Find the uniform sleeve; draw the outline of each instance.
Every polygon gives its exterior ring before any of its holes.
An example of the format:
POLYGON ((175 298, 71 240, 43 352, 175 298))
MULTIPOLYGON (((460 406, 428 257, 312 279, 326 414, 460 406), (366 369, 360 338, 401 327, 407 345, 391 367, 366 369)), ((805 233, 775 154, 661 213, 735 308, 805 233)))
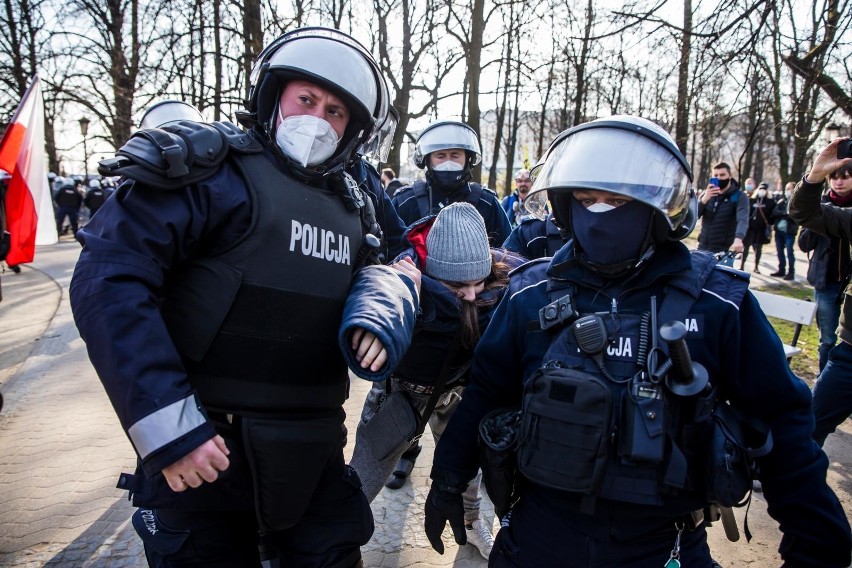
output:
POLYGON ((215 435, 193 391, 159 309, 165 284, 177 275, 182 263, 202 249, 213 252, 220 243, 224 246, 244 233, 250 220, 250 207, 243 183, 232 171, 224 170, 212 180, 179 190, 170 191, 143 186, 127 180, 77 236, 83 247, 70 284, 70 299, 74 318, 92 361, 123 427, 149 476, 157 473, 215 435))
POLYGON ((356 178, 361 186, 372 196, 375 207, 377 221, 381 227, 387 246, 386 259, 393 259, 407 247, 403 237, 406 227, 389 197, 381 185, 380 176, 376 170, 362 161, 361 170, 357 172, 356 178))
POLYGON ((763 490, 769 513, 779 524, 783 535, 779 551, 787 566, 842 567, 849 566, 852 537, 846 516, 838 499, 826 482, 828 462, 825 454, 811 437, 814 426, 810 390, 806 384, 792 373, 786 361, 780 341, 752 295, 748 293, 740 308, 740 339, 738 368, 730 368, 726 371, 739 378, 738 383, 731 386, 731 402, 770 426, 773 438, 773 449, 767 456, 758 459, 763 490))
POLYGON ((494 199, 494 206, 491 215, 492 219, 488 226, 490 230, 489 238, 490 246, 495 247, 499 247, 509 236, 512 230, 508 217, 496 197, 494 199))
POLYGON ((407 277, 386 266, 374 265, 365 267, 357 273, 346 301, 341 325, 338 337, 338 343, 350 369, 361 378, 374 381, 383 381, 395 369, 410 346, 418 309, 417 293, 413 282, 407 277), (361 368, 350 345, 350 334, 356 328, 362 328, 375 334, 384 347, 388 355, 388 361, 379 371, 375 372, 361 368))
POLYGON ((523 256, 529 259, 529 251, 526 245, 525 239, 521 233, 523 224, 520 224, 513 229, 512 229, 509 235, 502 245, 502 248, 514 252, 523 256))

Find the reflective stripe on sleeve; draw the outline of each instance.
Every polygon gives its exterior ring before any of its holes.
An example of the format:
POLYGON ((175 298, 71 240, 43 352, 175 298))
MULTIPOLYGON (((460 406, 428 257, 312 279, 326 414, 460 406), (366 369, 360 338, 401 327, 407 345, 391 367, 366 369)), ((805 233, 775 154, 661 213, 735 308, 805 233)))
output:
POLYGON ((127 432, 140 457, 144 459, 150 454, 186 434, 206 422, 204 415, 198 409, 194 396, 190 396, 157 411, 143 418, 131 426, 127 432))

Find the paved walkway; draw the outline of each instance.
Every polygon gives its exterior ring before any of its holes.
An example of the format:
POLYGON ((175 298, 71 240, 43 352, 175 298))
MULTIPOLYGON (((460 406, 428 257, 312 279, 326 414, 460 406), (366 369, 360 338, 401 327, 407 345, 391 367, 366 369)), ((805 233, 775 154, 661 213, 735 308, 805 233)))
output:
MULTIPOLYGON (((74 241, 64 240, 57 245, 38 248, 35 262, 17 275, 7 271, 2 274, 3 300, 0 304, 0 386, 6 401, 0 416, 0 566, 43 567, 145 567, 141 545, 127 522, 132 511, 124 492, 114 488, 119 472, 133 470, 135 456, 89 363, 84 345, 73 323, 68 300, 68 285, 80 249, 74 241)), ((376 527, 374 538, 363 548, 366 567, 481 567, 487 564, 472 546, 457 547, 445 532, 446 554, 441 557, 430 548, 422 530, 422 514, 433 447, 430 435, 424 437, 424 451, 409 483, 396 492, 384 490, 373 504, 376 527)), ((749 549, 760 560, 739 565, 762 566, 760 559, 773 561, 778 531, 770 524, 760 532, 761 499, 758 495, 749 518, 756 537, 749 549)), ((356 379, 347 408, 351 433, 369 384, 356 379)), ((848 497, 848 464, 834 464, 842 468, 837 473, 848 497)), ((848 443, 848 434, 834 436, 827 447, 831 456, 832 444, 848 443)), ((488 519, 494 517, 486 498, 484 511, 488 519)), ((806 273, 804 263, 797 267, 798 280, 806 273)), ((756 275, 755 282, 781 282, 756 275)), ((765 263, 764 275, 776 267, 765 263)), ((774 264, 774 254, 764 256, 774 264)))

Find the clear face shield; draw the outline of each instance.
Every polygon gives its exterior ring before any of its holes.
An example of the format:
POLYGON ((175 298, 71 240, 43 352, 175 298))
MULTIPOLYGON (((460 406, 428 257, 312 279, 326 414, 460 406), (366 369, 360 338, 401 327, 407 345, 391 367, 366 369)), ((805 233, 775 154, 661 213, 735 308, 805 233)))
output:
POLYGON ((599 127, 580 130, 556 140, 546 156, 544 163, 539 162, 532 170, 533 186, 525 202, 525 207, 529 213, 543 220, 549 211, 548 190, 560 189, 569 191, 579 189, 600 190, 628 196, 645 203, 662 213, 668 221, 671 230, 675 230, 680 226, 687 214, 690 198, 688 173, 678 158, 655 141, 622 128, 599 127))
POLYGON ((399 120, 397 111, 391 106, 385 120, 374 132, 372 136, 363 144, 358 148, 357 153, 376 163, 384 163, 386 162, 392 146, 395 132, 399 120))

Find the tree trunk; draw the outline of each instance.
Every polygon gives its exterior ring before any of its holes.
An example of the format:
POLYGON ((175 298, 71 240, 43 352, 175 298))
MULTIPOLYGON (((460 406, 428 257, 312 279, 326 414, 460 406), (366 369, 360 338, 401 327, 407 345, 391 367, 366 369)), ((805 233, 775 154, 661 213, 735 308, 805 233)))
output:
MULTIPOLYGON (((479 105, 482 44, 485 26, 484 15, 484 0, 473 0, 470 27, 470 42, 467 47, 467 73, 466 82, 468 86, 467 123, 479 136, 480 132, 480 109, 479 105)), ((472 169, 472 180, 481 183, 481 163, 472 169)))
POLYGON ((689 103, 690 99, 689 88, 689 69, 691 53, 692 18, 692 0, 683 0, 683 30, 681 34, 681 42, 680 59, 678 67, 678 80, 676 110, 675 141, 679 149, 686 155, 689 132, 689 103))

